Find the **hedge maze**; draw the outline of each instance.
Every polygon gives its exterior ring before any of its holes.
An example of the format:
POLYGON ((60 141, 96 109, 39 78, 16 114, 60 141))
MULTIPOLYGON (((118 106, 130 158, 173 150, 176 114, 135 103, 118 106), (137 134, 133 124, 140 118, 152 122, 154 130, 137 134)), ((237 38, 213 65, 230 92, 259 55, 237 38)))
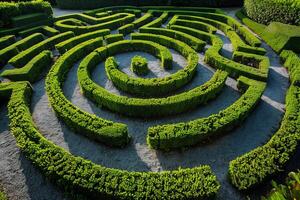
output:
MULTIPOLYGON (((93 199, 206 199, 215 197, 222 186, 211 167, 207 165, 162 172, 137 172, 111 168, 100 165, 73 154, 45 138, 38 129, 31 115, 30 102, 35 89, 31 84, 45 78, 45 90, 52 108, 58 119, 74 132, 98 143, 113 148, 128 148, 134 138, 126 124, 104 118, 88 112, 75 105, 65 96, 63 88, 69 72, 75 65, 79 65, 76 78, 83 96, 102 109, 133 120, 140 119, 167 118, 174 115, 185 113, 214 101, 220 95, 229 79, 236 83, 240 97, 229 106, 214 114, 176 123, 157 124, 149 127, 144 139, 149 148, 159 151, 171 151, 195 147, 228 134, 243 123, 259 103, 267 85, 270 63, 266 49, 261 46, 262 42, 246 27, 233 17, 227 16, 221 9, 202 8, 139 7, 108 7, 54 18, 54 25, 40 26, 24 30, 15 35, 7 35, 0 38, 0 53, 1 67, 10 66, 14 68, 1 70, 0 97, 8 100, 9 127, 20 149, 33 164, 47 177, 65 191, 74 195, 78 193, 93 199), (154 56, 160 63, 161 70, 168 71, 174 68, 174 52, 185 58, 187 64, 175 72, 163 77, 148 77, 150 59, 137 55, 131 61, 131 66, 127 66, 135 75, 130 75, 119 69, 122 64, 115 57, 120 53, 143 52, 154 56), (198 72, 200 56, 214 73, 210 80, 191 89, 182 91, 180 89, 190 84, 198 72), (122 94, 112 93, 93 79, 94 70, 100 63, 104 63, 106 76, 122 94), (232 46, 232 58, 222 54, 224 42, 219 36, 221 32, 229 39, 232 46)), ((288 69, 291 83, 286 96, 286 111, 279 128, 267 143, 240 156, 228 163, 228 179, 238 190, 247 190, 261 183, 282 170, 295 151, 300 140, 300 74, 299 57, 291 51, 284 51, 280 54, 283 65, 288 69)), ((26 23, 26 18, 16 19, 15 23, 26 23)), ((36 14, 35 18, 48 18, 36 14)))

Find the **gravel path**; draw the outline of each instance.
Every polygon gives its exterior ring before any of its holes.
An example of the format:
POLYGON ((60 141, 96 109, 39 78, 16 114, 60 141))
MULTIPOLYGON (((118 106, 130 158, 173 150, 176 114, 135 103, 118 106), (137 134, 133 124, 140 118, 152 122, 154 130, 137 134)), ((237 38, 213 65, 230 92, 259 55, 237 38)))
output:
MULTIPOLYGON (((230 78, 218 98, 187 113, 175 116, 162 118, 145 120, 126 117, 98 108, 80 93, 76 75, 78 63, 72 68, 64 85, 64 91, 67 98, 80 108, 89 112, 110 120, 126 123, 133 138, 132 143, 124 149, 115 149, 104 146, 72 132, 61 122, 57 119, 50 106, 44 87, 44 79, 34 84, 34 93, 31 106, 33 119, 41 132, 45 137, 74 154, 105 166, 133 171, 159 171, 175 169, 179 167, 193 167, 204 164, 210 165, 221 183, 221 189, 216 199, 246 199, 247 195, 240 193, 231 186, 227 179, 227 173, 229 161, 266 142, 279 125, 284 111, 285 94, 289 84, 287 72, 279 63, 279 57, 264 43, 263 47, 267 48, 271 64, 267 88, 261 101, 253 113, 236 129, 230 133, 215 139, 206 145, 202 145, 182 151, 161 152, 149 149, 145 142, 147 127, 159 124, 193 120, 200 117, 206 117, 227 107, 239 98, 240 94, 236 90, 236 82, 230 78)), ((7 110, 5 104, 1 104, 0 111, 0 154, 1 158, 0 165, 0 179, 10 199, 32 199, 37 200, 48 199, 64 199, 62 191, 45 179, 19 151, 12 136, 8 130, 7 110)), ((147 57, 151 71, 149 77, 159 77, 167 75, 165 71, 161 69, 159 61, 151 55, 140 52, 119 54, 116 58, 121 64, 122 71, 129 73, 130 58, 137 54, 147 57)), ((213 74, 212 69, 203 63, 203 54, 199 54, 199 66, 197 74, 191 83, 182 88, 180 92, 191 89, 209 80, 213 74)), ((108 90, 115 93, 124 94, 116 89, 106 77, 103 62, 97 66, 93 74, 93 79, 108 90)), ((174 69, 167 73, 173 73, 185 65, 186 61, 181 55, 171 50, 175 64, 174 69)), ((232 47, 222 32, 217 32, 224 41, 223 53, 227 56, 232 55, 232 47)), ((54 9, 56 15, 65 14, 70 11, 61 11, 54 9)), ((258 191, 252 198, 257 199, 260 194, 258 191)))

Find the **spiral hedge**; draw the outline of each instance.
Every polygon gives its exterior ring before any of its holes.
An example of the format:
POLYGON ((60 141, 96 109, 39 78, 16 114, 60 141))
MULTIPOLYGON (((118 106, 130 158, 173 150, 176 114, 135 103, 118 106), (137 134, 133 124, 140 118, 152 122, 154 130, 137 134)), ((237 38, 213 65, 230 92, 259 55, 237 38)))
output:
MULTIPOLYGON (((240 98, 216 114, 188 121, 171 124, 159 124, 149 127, 145 139, 149 147, 161 151, 186 148, 204 143, 229 133, 244 122, 259 103, 267 84, 269 68, 269 58, 264 55, 268 52, 261 45, 261 41, 239 22, 218 9, 204 8, 142 7, 109 7, 56 18, 53 27, 45 28, 54 34, 45 35, 44 28, 31 29, 23 34, 23 38, 17 41, 15 36, 10 35, 0 38, 0 55, 2 67, 8 64, 16 68, 2 71, 1 76, 9 79, 13 82, 0 83, 0 97, 8 100, 8 111, 10 131, 14 136, 20 149, 33 164, 47 177, 66 191, 72 194, 80 193, 92 199, 206 199, 215 197, 221 186, 209 165, 159 172, 136 172, 105 167, 74 155, 45 138, 34 123, 30 111, 30 102, 34 89, 30 84, 42 79, 46 70, 45 88, 50 104, 57 117, 70 129, 78 134, 112 148, 126 148, 130 143, 132 136, 126 124, 112 121, 90 113, 73 104, 65 95, 63 89, 69 71, 78 63, 77 78, 82 94, 101 109, 117 114, 121 117, 153 118, 164 117, 188 112, 217 98, 224 88, 229 77, 236 80, 238 89, 241 94, 240 98), (152 55, 161 62, 161 70, 169 71, 175 65, 170 49, 186 58, 186 66, 164 77, 133 76, 122 71, 115 56, 121 53, 141 51, 152 55), (191 83, 199 71, 198 64, 201 53, 205 63, 213 69, 214 74, 208 81, 191 89, 180 90, 191 83), (109 80, 122 94, 113 93, 96 82, 92 75, 100 63, 104 63, 105 73, 109 80), (232 42, 233 52, 231 59, 222 54, 223 40, 217 35, 221 31, 232 42)), ((266 144, 238 157, 229 163, 229 180, 241 191, 261 183, 272 175, 279 172, 293 155, 300 139, 299 128, 299 68, 299 57, 291 51, 282 51, 281 56, 290 73, 291 84, 286 99, 286 112, 279 129, 266 144)), ((137 61, 144 65, 147 61, 140 57, 137 61)), ((132 68, 141 66, 132 62, 132 68)))

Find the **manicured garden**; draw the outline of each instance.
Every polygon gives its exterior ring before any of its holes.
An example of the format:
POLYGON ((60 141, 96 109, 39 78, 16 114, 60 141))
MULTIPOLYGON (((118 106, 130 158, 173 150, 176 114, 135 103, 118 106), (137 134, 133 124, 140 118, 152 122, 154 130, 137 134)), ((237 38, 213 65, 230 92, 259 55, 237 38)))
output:
POLYGON ((249 199, 291 200, 300 199, 300 147, 300 2, 296 0, 234 0, 144 1, 123 0, 113 1, 54 0, 46 1, 37 0, 20 2, 0 2, 0 157, 0 199, 177 199, 249 199))

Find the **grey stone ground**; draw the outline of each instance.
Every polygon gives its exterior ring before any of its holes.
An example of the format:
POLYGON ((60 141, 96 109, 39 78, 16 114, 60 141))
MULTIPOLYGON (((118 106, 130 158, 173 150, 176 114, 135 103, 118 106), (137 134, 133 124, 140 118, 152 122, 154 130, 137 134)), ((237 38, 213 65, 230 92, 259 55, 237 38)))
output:
MULTIPOLYGON (((208 144, 190 148, 184 151, 172 151, 166 153, 149 149, 145 142, 147 128, 157 124, 187 121, 206 116, 216 113, 230 105, 239 98, 240 94, 236 90, 236 82, 229 78, 227 85, 216 99, 192 111, 176 116, 145 120, 125 117, 99 108, 80 94, 76 73, 78 64, 72 68, 64 85, 64 91, 67 98, 80 108, 89 112, 110 120, 126 123, 133 138, 132 143, 124 149, 111 149, 72 132, 61 122, 55 116, 50 106, 44 87, 44 79, 34 84, 34 93, 31 106, 33 119, 41 132, 45 137, 74 154, 105 166, 133 171, 156 171, 171 170, 180 167, 193 167, 204 164, 209 164, 221 183, 221 189, 216 199, 246 199, 247 195, 239 192, 230 185, 227 178, 228 162, 235 158, 266 142, 279 126, 284 110, 285 94, 289 84, 287 72, 280 64, 278 56, 266 44, 262 44, 268 51, 271 64, 267 88, 261 101, 253 113, 236 129, 230 133, 215 139, 208 144)), ((0 179, 10 199, 57 200, 64 199, 62 191, 43 177, 23 155, 16 146, 14 138, 8 131, 7 109, 5 104, 1 104, 0 111, 0 179)), ((150 76, 160 77, 174 72, 185 66, 187 60, 171 49, 175 65, 173 70, 166 72, 162 70, 157 59, 151 55, 140 52, 121 54, 116 57, 123 71, 130 73, 128 67, 132 56, 138 54, 147 57, 151 71, 150 76)), ((188 90, 209 80, 214 71, 203 63, 203 54, 199 54, 199 67, 196 77, 180 91, 188 90)), ((126 95, 117 90, 105 75, 103 63, 97 66, 93 74, 93 79, 109 91, 126 95)), ((229 40, 220 31, 218 33, 225 43, 223 53, 229 57, 232 52, 232 47, 229 40)), ((55 15, 65 14, 78 11, 62 11, 54 8, 55 15)), ((258 192, 252 198, 257 199, 260 193, 258 192)), ((231 15, 233 10, 229 10, 231 15)))

